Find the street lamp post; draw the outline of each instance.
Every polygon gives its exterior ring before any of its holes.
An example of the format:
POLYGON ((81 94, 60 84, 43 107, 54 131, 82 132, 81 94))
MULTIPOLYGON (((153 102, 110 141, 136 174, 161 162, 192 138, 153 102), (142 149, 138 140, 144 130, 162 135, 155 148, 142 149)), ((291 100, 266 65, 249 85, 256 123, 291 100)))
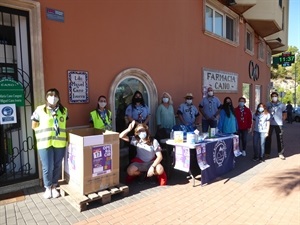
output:
POLYGON ((298 53, 295 53, 295 85, 294 89, 295 87, 294 95, 295 93, 294 100, 294 107, 297 107, 297 97, 296 93, 297 89, 297 74, 296 69, 297 63, 296 65, 297 61, 296 61, 298 53))

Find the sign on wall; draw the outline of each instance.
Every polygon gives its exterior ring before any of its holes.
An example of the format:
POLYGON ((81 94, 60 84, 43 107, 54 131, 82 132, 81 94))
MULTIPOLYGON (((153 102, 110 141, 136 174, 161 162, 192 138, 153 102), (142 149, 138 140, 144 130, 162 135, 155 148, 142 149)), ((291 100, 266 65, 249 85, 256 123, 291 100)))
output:
POLYGON ((25 105, 24 100, 24 90, 22 84, 19 82, 9 78, 4 78, 0 80, 0 104, 16 104, 16 106, 23 106, 25 105))
POLYGON ((16 114, 16 105, 14 104, 1 104, 0 107, 0 124, 10 124, 17 123, 16 114))
POLYGON ((215 93, 216 92, 221 92, 234 93, 238 92, 238 74, 235 73, 216 70, 205 68, 203 68, 203 87, 208 88, 208 87, 212 87, 215 93))
POLYGON ((69 99, 69 103, 87 103, 89 102, 88 89, 88 72, 84 71, 68 71, 68 81, 69 99))

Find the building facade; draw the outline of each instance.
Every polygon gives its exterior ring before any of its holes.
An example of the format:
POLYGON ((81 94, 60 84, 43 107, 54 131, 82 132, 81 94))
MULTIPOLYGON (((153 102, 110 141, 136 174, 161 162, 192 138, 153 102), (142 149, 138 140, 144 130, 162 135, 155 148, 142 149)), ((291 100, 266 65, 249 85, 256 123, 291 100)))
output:
POLYGON ((193 103, 197 106, 205 94, 207 87, 212 86, 221 101, 227 96, 231 97, 236 107, 239 96, 247 97, 248 106, 253 110, 259 102, 266 102, 269 96, 270 84, 270 71, 272 54, 283 52, 287 49, 289 0, 112 0, 108 1, 80 0, 67 1, 53 0, 0 0, 0 89, 2 100, 0 106, 4 107, 8 103, 16 106, 16 122, 1 124, 1 137, 0 162, 1 166, 0 185, 0 193, 10 190, 18 184, 17 189, 40 183, 40 172, 31 125, 30 117, 36 106, 44 103, 45 90, 55 87, 60 91, 62 103, 68 108, 69 116, 68 127, 88 127, 89 113, 96 107, 98 96, 103 95, 107 96, 113 116, 113 126, 116 131, 121 131, 126 125, 124 110, 134 91, 138 90, 142 92, 152 115, 150 130, 155 133, 155 112, 162 93, 167 90, 173 98, 175 110, 182 103, 187 92, 193 93, 194 97, 193 103), (12 89, 6 90, 1 87, 10 85, 13 81, 22 85, 24 92, 24 104, 16 104, 17 100, 7 94, 12 89))

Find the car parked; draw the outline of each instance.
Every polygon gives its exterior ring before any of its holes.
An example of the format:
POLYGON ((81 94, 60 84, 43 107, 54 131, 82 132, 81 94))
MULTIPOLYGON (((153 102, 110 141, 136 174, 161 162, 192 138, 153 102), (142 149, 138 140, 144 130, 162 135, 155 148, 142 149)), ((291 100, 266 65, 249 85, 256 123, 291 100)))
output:
POLYGON ((293 121, 300 122, 300 107, 296 107, 293 111, 292 118, 293 121))

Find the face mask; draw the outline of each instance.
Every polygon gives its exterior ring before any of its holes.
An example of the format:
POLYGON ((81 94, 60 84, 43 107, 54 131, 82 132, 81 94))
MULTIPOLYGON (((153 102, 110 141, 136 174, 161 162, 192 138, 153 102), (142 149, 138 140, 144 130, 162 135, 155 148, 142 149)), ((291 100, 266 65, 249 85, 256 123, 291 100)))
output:
POLYGON ((99 102, 99 106, 102 108, 104 108, 105 107, 107 103, 105 102, 99 102))
POLYGON ((142 102, 142 98, 135 98, 135 101, 138 103, 142 102))
POLYGON ((242 107, 246 104, 243 102, 239 102, 239 106, 242 107))
POLYGON ((275 102, 277 102, 278 98, 279 97, 272 97, 272 101, 275 102))
POLYGON ((188 104, 192 104, 192 100, 186 100, 187 105, 188 104))
POLYGON ((53 96, 49 96, 48 95, 47 100, 50 105, 56 105, 59 100, 57 97, 53 96))
POLYGON ((263 112, 264 110, 264 108, 260 107, 258 109, 259 112, 263 112))
POLYGON ((145 132, 140 132, 138 135, 141 140, 142 138, 142 140, 146 138, 147 137, 147 133, 145 132))
POLYGON ((208 94, 208 96, 213 96, 213 91, 209 91, 208 94))
POLYGON ((169 102, 169 98, 163 98, 163 101, 164 103, 168 103, 169 102))

